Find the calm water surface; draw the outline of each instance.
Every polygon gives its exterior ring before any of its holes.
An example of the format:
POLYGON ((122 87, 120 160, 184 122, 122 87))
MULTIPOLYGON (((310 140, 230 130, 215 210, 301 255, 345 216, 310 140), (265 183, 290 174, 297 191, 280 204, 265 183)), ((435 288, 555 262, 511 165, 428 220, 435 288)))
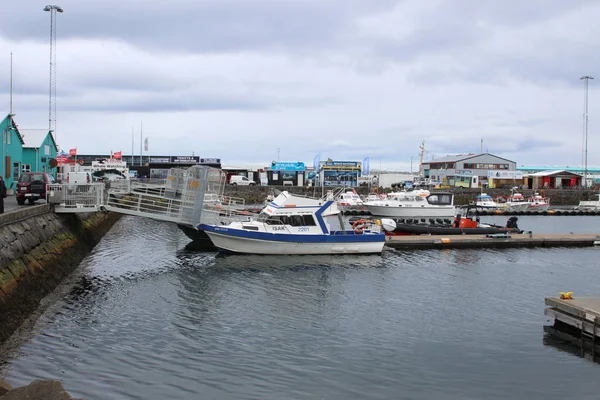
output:
MULTIPOLYGON (((284 257, 238 256, 219 257, 213 252, 186 250, 188 239, 173 225, 124 216, 82 264, 72 282, 40 319, 31 337, 5 365, 4 373, 13 385, 26 384, 35 378, 60 379, 72 396, 90 399, 319 399, 598 399, 599 365, 544 343, 544 298, 569 289, 577 295, 599 295, 600 248, 546 249, 387 251, 381 256, 292 256, 284 257)), ((600 232, 600 217, 519 217, 520 227, 537 232, 600 232)), ((481 217, 485 221, 503 223, 507 217, 481 217)))

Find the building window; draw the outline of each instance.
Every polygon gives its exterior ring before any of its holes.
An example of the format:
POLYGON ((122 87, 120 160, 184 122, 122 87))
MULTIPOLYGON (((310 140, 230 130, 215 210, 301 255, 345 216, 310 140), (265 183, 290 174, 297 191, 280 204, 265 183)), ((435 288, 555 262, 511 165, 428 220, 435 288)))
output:
POLYGON ((18 180, 20 171, 20 164, 19 162, 15 162, 14 164, 13 162, 13 179, 18 180))
POLYGON ((22 164, 22 171, 23 173, 30 172, 31 172, 31 165, 29 164, 22 164))
POLYGON ((7 144, 10 145, 11 143, 11 138, 12 134, 11 130, 8 130, 6 131, 7 135, 7 144))
POLYGON ((50 155, 50 146, 48 145, 44 145, 44 155, 50 155))

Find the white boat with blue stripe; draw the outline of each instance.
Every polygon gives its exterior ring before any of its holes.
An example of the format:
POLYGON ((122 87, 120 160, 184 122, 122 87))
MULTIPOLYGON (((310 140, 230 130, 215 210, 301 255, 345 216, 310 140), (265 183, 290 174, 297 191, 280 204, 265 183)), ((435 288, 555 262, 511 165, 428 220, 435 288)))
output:
POLYGON ((296 196, 284 191, 265 207, 257 217, 223 226, 206 224, 199 224, 197 228, 204 231, 210 238, 215 246, 222 251, 238 253, 274 255, 295 254, 374 254, 382 252, 385 242, 385 236, 378 221, 365 221, 346 229, 346 225, 335 201, 314 199, 296 196))

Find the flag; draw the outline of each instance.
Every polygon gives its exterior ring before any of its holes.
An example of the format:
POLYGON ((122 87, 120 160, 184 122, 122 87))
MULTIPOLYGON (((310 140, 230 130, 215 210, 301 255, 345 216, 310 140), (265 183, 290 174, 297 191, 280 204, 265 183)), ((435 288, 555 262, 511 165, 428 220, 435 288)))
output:
POLYGON ((316 155, 313 161, 313 167, 316 172, 319 172, 320 164, 320 153, 316 155))
POLYGON ((144 150, 147 151, 148 151, 148 137, 146 137, 144 143, 144 150))
POLYGON ((122 152, 120 151, 116 152, 114 152, 113 157, 113 158, 117 159, 121 159, 122 157, 122 152))
POLYGON ((69 149, 69 155, 72 156, 76 156, 77 154, 77 148, 72 148, 74 149, 69 149))
POLYGON ((362 166, 362 174, 365 175, 369 175, 370 173, 370 157, 366 157, 363 161, 362 166))

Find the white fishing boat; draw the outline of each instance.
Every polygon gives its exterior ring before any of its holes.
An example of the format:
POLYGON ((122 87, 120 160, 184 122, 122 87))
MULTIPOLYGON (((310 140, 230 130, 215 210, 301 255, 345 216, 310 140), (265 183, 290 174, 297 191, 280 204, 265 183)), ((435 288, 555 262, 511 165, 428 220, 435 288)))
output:
POLYGON ((523 211, 528 210, 529 204, 525 198, 522 194, 517 192, 513 188, 511 196, 507 197, 504 204, 504 208, 509 211, 523 211))
POLYGON ((528 205, 527 210, 532 211, 547 211, 550 206, 550 202, 549 198, 542 196, 538 193, 533 193, 535 194, 527 199, 528 205))
POLYGON ((293 254, 366 254, 381 253, 385 243, 385 234, 381 232, 380 222, 371 220, 360 220, 353 223, 351 229, 345 229, 345 223, 336 202, 332 200, 320 200, 296 196, 284 191, 265 207, 257 217, 241 222, 233 222, 227 225, 198 224, 197 229, 204 231, 210 238, 215 246, 221 250, 236 253, 280 255, 293 254))
POLYGON ((484 209, 493 210, 501 209, 502 205, 493 200, 491 196, 485 193, 482 193, 477 196, 475 201, 473 204, 476 208, 480 208, 484 209))
POLYGON ((389 193, 385 199, 365 202, 364 205, 372 215, 394 218, 453 218, 456 213, 456 210, 453 204, 453 193, 441 192, 437 192, 431 193, 425 190, 416 190, 412 191, 389 193))
POLYGON ((598 195, 598 200, 584 201, 580 201, 578 207, 577 205, 576 209, 584 211, 596 211, 600 210, 600 193, 596 194, 597 197, 598 195))

